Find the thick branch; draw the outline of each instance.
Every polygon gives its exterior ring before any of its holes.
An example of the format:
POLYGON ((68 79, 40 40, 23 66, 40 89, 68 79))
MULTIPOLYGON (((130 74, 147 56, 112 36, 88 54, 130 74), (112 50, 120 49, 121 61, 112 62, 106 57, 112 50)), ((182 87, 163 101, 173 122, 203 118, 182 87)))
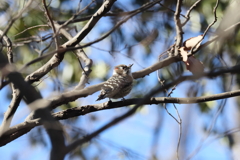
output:
MULTIPOLYGON (((136 104, 137 103, 143 100, 142 98, 136 98, 132 99, 128 99, 124 101, 113 102, 109 103, 107 102, 100 104, 89 105, 77 107, 57 112, 52 115, 57 119, 60 120, 71 118, 88 114, 94 112, 102 110, 118 108, 136 104)), ((228 98, 233 97, 240 96, 240 90, 236 90, 236 91, 227 92, 208 96, 194 97, 188 98, 168 97, 156 97, 150 98, 145 100, 143 104, 146 105, 159 104, 168 103, 187 104, 199 103, 211 101, 228 98)))
MULTIPOLYGON (((7 61, 0 51, 0 68, 1 74, 5 76, 9 79, 11 83, 13 83, 16 88, 16 89, 20 91, 29 107, 29 108, 33 110, 36 117, 40 117, 43 124, 47 131, 52 143, 52 145, 51 160, 59 159, 60 160, 64 158, 65 154, 64 153, 66 152, 63 152, 65 148, 63 132, 60 123, 53 118, 50 113, 49 106, 50 105, 49 101, 43 100, 39 92, 36 91, 35 88, 25 81, 24 80, 20 73, 16 72, 13 66, 8 64, 7 61), (56 154, 60 151, 61 154, 56 154)), ((2 135, 0 135, 0 138, 5 137, 2 135)), ((3 129, 2 127, 1 130, 3 129)))
MULTIPOLYGON (((85 88, 86 84, 88 81, 88 77, 91 72, 92 62, 91 58, 90 60, 89 58, 86 54, 83 49, 78 49, 80 50, 76 50, 75 53, 78 58, 80 64, 83 71, 79 83, 75 88, 76 89, 81 89, 85 88), (81 60, 85 63, 85 67, 83 68, 81 64, 81 60)), ((60 31, 60 33, 64 35, 68 40, 71 40, 73 37, 64 29, 62 29, 60 25, 56 23, 55 24, 56 28, 60 31)), ((76 46, 80 46, 78 43, 76 46)))
POLYGON ((146 10, 150 8, 156 4, 162 1, 163 0, 158 0, 151 2, 147 3, 138 9, 127 17, 120 21, 110 30, 101 37, 93 41, 80 46, 81 47, 68 47, 67 50, 74 50, 84 48, 101 41, 107 37, 118 28, 124 23, 128 21, 131 18, 139 13, 141 13, 146 10))
MULTIPOLYGON (((109 11, 111 7, 116 0, 105 0, 103 4, 93 16, 79 33, 70 40, 61 46, 64 48, 71 47, 73 47, 79 43, 91 30, 102 16, 109 11)), ((48 73, 51 70, 60 64, 64 56, 66 50, 61 50, 63 51, 60 51, 56 54, 43 66, 33 73, 26 77, 26 81, 28 81, 33 82, 38 80, 48 73)))
MULTIPOLYGON (((121 101, 109 103, 107 102, 99 104, 89 105, 84 106, 76 107, 58 112, 57 113, 53 113, 53 117, 58 120, 62 120, 88 114, 94 112, 102 110, 111 109, 122 107, 135 104, 141 101, 143 101, 143 98, 136 98, 134 99, 128 99, 124 101, 121 101)), ((211 101, 228 98, 239 96, 240 96, 240 89, 235 91, 228 92, 207 96, 196 97, 188 98, 166 97, 156 97, 148 98, 144 100, 143 104, 148 105, 166 103, 172 103, 185 104, 198 103, 211 101)), ((29 132, 31 129, 42 124, 40 120, 41 119, 35 119, 33 120, 27 121, 12 127, 0 138, 0 146, 2 146, 29 132)), ((164 91, 165 88, 160 89, 164 91)))
POLYGON ((103 4, 98 10, 91 18, 81 31, 73 38, 61 46, 65 47, 63 48, 72 47, 76 45, 80 42, 81 42, 82 39, 85 38, 85 37, 92 29, 102 16, 104 16, 110 9, 113 4, 116 0, 105 0, 103 4))
MULTIPOLYGON (((14 84, 11 84, 12 92, 12 99, 10 104, 7 110, 4 114, 4 117, 2 123, 0 127, 0 135, 8 129, 11 123, 13 116, 15 113, 17 109, 20 102, 19 98, 18 98, 20 95, 20 91, 17 89, 16 88, 14 84)), ((3 36, 3 39, 6 45, 7 49, 7 51, 8 63, 11 64, 13 63, 12 43, 10 39, 5 35, 3 35, 3 33, 0 29, 0 36, 3 36)), ((3 77, 2 81, 4 79, 3 77)), ((1 84, 2 86, 2 83, 1 84)))

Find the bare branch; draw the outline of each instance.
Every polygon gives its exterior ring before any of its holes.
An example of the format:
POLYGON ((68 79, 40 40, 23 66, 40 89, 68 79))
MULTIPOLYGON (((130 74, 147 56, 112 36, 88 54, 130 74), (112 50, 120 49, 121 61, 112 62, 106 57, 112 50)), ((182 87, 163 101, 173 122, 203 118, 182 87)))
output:
MULTIPOLYGON (((91 30, 102 16, 109 11, 111 7, 116 0, 106 0, 98 10, 84 27, 76 36, 61 46, 64 48, 71 47, 72 47, 78 44, 91 30)), ((33 82, 38 80, 48 73, 51 70, 60 64, 63 58, 65 53, 64 51, 59 52, 59 51, 43 66, 36 71, 26 77, 26 81, 29 81, 33 82)))
MULTIPOLYGON (((79 84, 74 88, 77 89, 81 89, 85 88, 85 84, 87 83, 89 74, 91 73, 92 60, 88 58, 88 57, 84 51, 83 49, 80 49, 75 52, 77 53, 75 53, 79 60, 80 65, 83 70, 82 75, 80 79, 79 84), (84 69, 81 64, 81 60, 84 61, 85 65, 84 69)), ((60 33, 64 35, 68 40, 72 39, 72 37, 66 30, 61 28, 63 26, 59 26, 61 25, 55 23, 56 28, 58 29, 60 33)), ((78 43, 76 46, 80 46, 78 43)))
MULTIPOLYGON (((220 38, 223 38, 222 35, 220 35, 220 34, 216 36, 212 39, 206 42, 200 46, 196 52, 201 49, 207 46, 213 42, 220 38)), ((240 22, 236 22, 238 23, 234 24, 227 28, 222 32, 224 35, 229 33, 229 31, 230 31, 236 27, 236 26, 240 25, 240 22)))
MULTIPOLYGON (((58 22, 55 22, 55 24, 59 24, 57 25, 61 24, 61 26, 58 26, 58 31, 57 32, 58 34, 59 30, 65 26, 66 26, 76 19, 77 16, 83 12, 90 6, 94 3, 94 0, 92 0, 90 3, 81 10, 79 11, 66 21, 62 24, 58 22)), ((92 16, 89 18, 90 19, 92 16)))
MULTIPOLYGON (((163 0, 156 0, 152 2, 149 2, 139 8, 136 9, 131 11, 125 12, 115 13, 109 12, 102 16, 105 17, 109 16, 112 17, 114 16, 119 17, 124 16, 128 16, 134 13, 139 11, 140 8, 142 11, 148 11, 144 9, 144 10, 142 10, 143 8, 144 7, 147 5, 154 3, 156 4, 155 2, 159 3, 163 0)), ((69 22, 69 23, 73 23, 85 21, 91 19, 91 17, 94 15, 90 15, 83 17, 74 19, 69 22)), ((62 24, 66 23, 66 21, 57 21, 58 24, 62 24)))
POLYGON ((38 25, 30 27, 22 31, 15 35, 14 34, 15 37, 29 30, 40 27, 48 27, 50 26, 43 24, 45 25, 38 25))
POLYGON ((226 99, 223 99, 221 103, 218 108, 218 109, 214 115, 211 122, 210 122, 205 135, 204 136, 201 140, 199 144, 197 146, 186 159, 189 160, 193 158, 201 149, 202 148, 204 143, 210 135, 213 128, 216 123, 216 121, 218 117, 222 111, 224 106, 225 106, 226 102, 226 99))
MULTIPOLYGON (((110 31, 100 38, 92 42, 88 43, 87 44, 75 47, 69 47, 64 50, 65 49, 60 49, 57 51, 50 52, 50 53, 42 57, 42 58, 40 57, 28 63, 19 70, 21 71, 28 66, 43 59, 43 58, 51 56, 52 55, 55 53, 59 53, 61 55, 65 53, 66 51, 70 51, 83 48, 91 45, 95 43, 100 41, 108 36, 116 29, 122 24, 126 22, 128 20, 133 16, 153 6, 163 0, 158 0, 156 1, 147 3, 137 10, 130 16, 118 23, 113 27, 110 31)), ((46 64, 36 71, 30 75, 26 77, 26 80, 29 81, 35 81, 41 78, 42 77, 54 67, 57 66, 61 59, 58 60, 58 61, 54 58, 56 57, 52 57, 46 64)), ((136 76, 136 78, 143 77, 146 75, 151 73, 153 68, 154 71, 158 66, 156 66, 155 65, 148 68, 147 68, 141 72, 137 73, 140 76, 136 76)), ((176 57, 174 58, 170 58, 166 60, 161 64, 159 65, 161 66, 165 66, 173 62, 177 61, 176 57)), ((82 28, 82 30, 81 32, 85 33, 82 28)), ((135 77, 134 74, 132 75, 135 77)))
POLYGON ((8 22, 8 24, 6 28, 4 30, 1 36, 0 37, 1 40, 2 38, 9 30, 15 21, 21 17, 23 13, 23 11, 24 13, 26 9, 27 11, 27 9, 31 4, 33 1, 34 0, 29 0, 23 9, 16 15, 12 18, 10 22, 8 22))
MULTIPOLYGON (((158 4, 170 11, 174 13, 176 12, 170 8, 169 8, 161 3, 158 4)), ((181 14, 180 14, 182 17, 187 18, 185 15, 181 14)))
MULTIPOLYGON (((189 98, 166 97, 154 97, 145 99, 141 98, 127 99, 125 101, 111 102, 112 103, 107 102, 99 104, 95 104, 77 107, 72 108, 54 113, 53 112, 53 117, 58 120, 68 119, 71 118, 102 110, 111 109, 132 105, 137 103, 135 102, 139 102, 143 101, 142 105, 143 104, 147 105, 166 103, 188 104, 206 102, 211 101, 228 98, 239 96, 240 96, 240 89, 235 91, 226 92, 222 93, 208 96, 195 97, 189 98)), ((2 146, 25 134, 30 131, 30 130, 36 126, 41 125, 40 119, 35 119, 33 120, 29 120, 12 127, 7 131, 5 133, 1 138, 0 136, 0 146, 2 146)), ((165 87, 160 90, 164 90, 167 88, 165 87)))
MULTIPOLYGON (((65 149, 64 139, 63 132, 61 126, 61 124, 52 117, 49 108, 50 103, 46 100, 43 100, 39 92, 36 91, 35 88, 28 83, 24 81, 24 80, 20 73, 16 72, 12 65, 7 64, 7 62, 1 52, 0 53, 0 67, 2 75, 8 77, 11 82, 15 85, 16 89, 20 91, 24 98, 26 103, 30 106, 28 107, 33 110, 36 117, 41 117, 41 122, 42 120, 43 124, 47 131, 52 143, 52 145, 51 160, 59 160, 63 159, 66 153, 67 152, 63 152, 65 149), (60 150, 61 154, 58 153, 60 150)), ((2 137, 4 133, 5 129, 6 128, 1 128, 0 134, 1 133, 0 137, 2 137)))
POLYGON ((182 43, 183 35, 182 37, 183 33, 181 24, 180 17, 182 2, 184 0, 179 0, 177 1, 176 10, 174 15, 174 19, 176 28, 176 38, 175 53, 173 54, 177 55, 178 53, 178 49, 181 47, 182 43))
POLYGON ((84 61, 85 63, 85 67, 83 69, 82 75, 78 84, 78 85, 74 88, 79 90, 85 88, 86 84, 87 82, 88 84, 88 77, 91 72, 92 60, 88 58, 84 51, 82 50, 84 49, 79 49, 81 50, 76 53, 78 57, 84 61))
POLYGON ((93 44, 94 44, 101 41, 107 37, 118 28, 124 23, 128 21, 131 18, 139 13, 140 13, 148 9, 158 3, 162 1, 163 0, 158 0, 151 2, 147 3, 131 14, 130 15, 119 22, 110 30, 101 37, 93 41, 86 44, 82 45, 79 47, 68 47, 68 50, 73 50, 87 47, 92 45, 93 44))
POLYGON ((182 23, 182 27, 188 22, 190 18, 190 14, 192 10, 196 7, 198 3, 202 1, 203 0, 197 0, 190 8, 187 12, 185 16, 186 18, 186 20, 182 23))
MULTIPOLYGON (((98 111, 102 110, 111 109, 132 105, 137 103, 135 102, 139 102, 143 100, 142 98, 135 98, 133 99, 126 99, 123 103, 123 101, 114 102, 110 103, 106 102, 105 103, 89 105, 78 107, 73 108, 57 112, 52 115, 59 120, 66 119, 78 116, 85 115, 89 113, 98 111)), ((228 98, 239 96, 240 96, 240 90, 235 90, 237 91, 231 91, 213 95, 197 97, 184 98, 170 97, 154 97, 146 99, 143 104, 145 105, 160 104, 165 103, 184 104, 200 103, 205 102, 211 101, 228 98)))
POLYGON ((59 42, 55 26, 54 27, 54 23, 52 19, 46 4, 46 0, 42 0, 43 5, 45 10, 45 13, 49 22, 50 22, 50 25, 52 28, 54 34, 53 38, 54 37, 55 44, 56 46, 56 50, 58 50, 59 46, 58 47, 59 43, 59 42))
MULTIPOLYGON (((11 83, 12 93, 12 99, 10 104, 7 110, 4 115, 4 117, 2 123, 0 127, 0 135, 1 135, 7 130, 8 130, 12 121, 13 116, 15 113, 17 109, 20 102, 18 98, 20 96, 20 92, 13 83, 12 85, 11 83)), ((8 63, 11 64, 13 63, 12 43, 10 39, 5 35, 3 35, 3 33, 0 29, 0 36, 2 36, 4 41, 5 41, 7 49, 7 51, 8 63)))
POLYGON ((134 114, 141 105, 141 103, 137 103, 134 107, 124 114, 115 118, 105 125, 99 129, 92 133, 88 135, 83 138, 79 139, 75 141, 69 145, 67 146, 68 152, 69 152, 75 149, 77 146, 82 145, 82 144, 87 142, 93 138, 97 136, 101 133, 114 125, 127 118, 134 114))
MULTIPOLYGON (((169 57, 160 62, 153 65, 147 68, 140 71, 134 72, 133 75, 135 79, 144 77, 145 76, 151 73, 156 70, 157 70, 156 68, 160 69, 171 64, 171 63, 176 62, 182 60, 177 56, 173 57, 169 57)), ((48 57, 54 54, 59 51, 53 51, 41 57, 39 57, 29 62, 22 67, 19 71, 19 72, 23 71, 26 67, 30 66, 30 65, 40 61, 43 59, 48 57)), ((217 36, 213 38, 213 39, 206 42, 199 47, 198 50, 202 49, 202 48, 207 46, 222 36, 220 35, 217 36)), ((233 29, 237 26, 240 25, 240 22, 237 23, 232 25, 224 30, 224 32, 229 33, 227 32, 233 29)), ((68 51, 73 49, 72 48, 68 48, 64 51, 68 51)), ((79 47, 74 48, 77 49, 82 48, 86 45, 79 47)), ((59 52, 61 52, 60 49, 59 52)), ((5 83, 4 87, 6 85, 5 83)))
POLYGON ((110 9, 113 4, 116 0, 108 0, 104 1, 102 5, 91 18, 88 22, 78 34, 76 35, 70 40, 62 45, 62 47, 66 48, 68 47, 72 47, 78 44, 92 29, 102 16, 106 14, 110 9))
POLYGON ((189 53, 190 55, 194 52, 192 51, 196 52, 198 51, 194 51, 197 46, 205 37, 209 29, 216 23, 217 19, 216 11, 219 3, 219 0, 217 0, 216 4, 213 10, 214 16, 214 21, 213 19, 212 23, 210 23, 204 32, 202 38, 197 42, 199 43, 196 43, 194 47, 192 47, 191 51, 189 53))
POLYGON ((4 34, 4 33, 1 29, 0 32, 0 38, 1 36, 6 44, 7 50, 8 61, 9 63, 13 63, 13 58, 12 47, 12 43, 10 39, 5 35, 4 34))

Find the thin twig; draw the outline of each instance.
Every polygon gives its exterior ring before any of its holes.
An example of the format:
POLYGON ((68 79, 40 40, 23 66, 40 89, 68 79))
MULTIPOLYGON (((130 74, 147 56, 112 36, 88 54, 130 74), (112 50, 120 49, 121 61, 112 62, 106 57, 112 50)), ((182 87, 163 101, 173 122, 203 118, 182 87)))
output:
POLYGON ((49 43, 44 49, 40 51, 39 56, 40 58, 42 56, 44 52, 50 48, 53 42, 53 38, 49 43))
POLYGON ((76 12, 79 12, 81 7, 81 4, 82 0, 80 0, 78 4, 78 6, 76 10, 76 12))
MULTIPOLYGON (((216 123, 218 116, 219 118, 220 112, 221 114, 223 110, 225 105, 226 105, 227 101, 227 99, 223 99, 220 106, 219 106, 217 111, 212 120, 210 125, 209 126, 205 135, 203 139, 202 137, 201 143, 199 143, 199 144, 196 148, 188 157, 189 160, 193 158, 201 149, 202 148, 204 143, 210 135, 213 128, 216 123)), ((231 75, 231 83, 229 84, 229 88, 226 90, 231 91, 232 82, 233 78, 233 75, 231 75)), ((229 67, 222 59, 223 62, 222 62, 225 66, 226 68, 230 68, 229 67)), ((220 60, 220 62, 222 58, 219 57, 220 60)))
POLYGON ((26 29, 22 31, 15 35, 14 34, 15 37, 31 29, 37 28, 40 27, 50 27, 47 25, 38 25, 30 27, 29 27, 26 29))
MULTIPOLYGON (((91 19, 88 22, 82 29, 82 30, 70 40, 63 44, 59 49, 64 48, 64 50, 60 51, 41 67, 37 70, 32 73, 25 78, 27 80, 25 81, 30 81, 32 82, 37 81, 44 76, 50 71, 54 68, 58 66, 62 61, 65 53, 66 53, 66 48, 75 46, 76 45, 87 35, 101 18, 103 15, 109 11, 116 0, 106 0, 101 6, 95 13, 91 19)), ((58 51, 60 50, 58 49, 57 49, 58 51)))
MULTIPOLYGON (((83 38, 78 38, 77 41, 73 40, 65 43, 61 46, 66 47, 70 50, 78 49, 83 48, 84 48, 100 41, 106 38, 107 37, 120 26, 131 18, 139 13, 140 13, 150 8, 156 4, 162 1, 163 0, 155 0, 157 1, 150 2, 145 4, 137 10, 131 14, 127 17, 123 19, 123 20, 119 22, 110 30, 101 37, 98 39, 88 43, 84 45, 82 45, 79 47, 72 47, 74 46, 79 43, 77 42, 79 41, 83 38)), ((86 29, 84 28, 83 27, 82 31, 79 32, 75 37, 79 37, 80 33, 84 33, 86 29)), ((88 26, 88 24, 85 25, 88 26)), ((75 39, 77 38, 73 38, 75 39)))
POLYGON ((212 120, 210 125, 209 126, 205 135, 201 140, 197 147, 192 152, 186 159, 187 160, 189 160, 193 158, 202 148, 204 143, 210 135, 213 128, 215 124, 218 117, 222 111, 222 110, 226 103, 226 100, 224 99, 222 104, 221 104, 212 120))
MULTIPOLYGON (((119 17, 132 15, 130 14, 137 12, 138 10, 143 8, 144 7, 146 6, 144 5, 148 5, 155 2, 155 1, 151 2, 145 4, 139 8, 136 9, 128 12, 124 12, 116 13, 109 12, 102 16, 104 16, 104 17, 108 16, 112 17, 114 16, 119 17)), ((91 17, 94 15, 89 15, 87 16, 75 19, 74 19, 69 23, 73 23, 85 21, 91 19, 91 17)), ((57 21, 58 24, 62 24, 66 22, 67 21, 57 21)), ((158 2, 158 3, 163 0, 160 0, 160 1, 158 0, 158 2)), ((143 10, 146 12, 149 10, 143 10)))
MULTIPOLYGON (((161 3, 158 4, 165 8, 174 13, 176 12, 170 8, 166 6, 161 3)), ((180 15, 186 19, 187 17, 185 15, 181 14, 180 15)))
POLYGON ((9 21, 11 22, 8 22, 8 24, 6 28, 4 30, 1 36, 0 37, 0 41, 5 34, 6 36, 6 34, 9 30, 15 21, 20 18, 21 15, 22 17, 23 12, 28 9, 31 4, 33 1, 34 0, 29 0, 24 8, 15 16, 9 21))
POLYGON ((179 133, 177 147, 177 152, 176 150, 177 154, 177 159, 179 160, 180 159, 179 154, 180 145, 182 134, 182 120, 177 108, 176 108, 175 104, 173 104, 178 117, 179 125, 178 123, 179 129, 179 133))
MULTIPOLYGON (((79 11, 66 21, 62 24, 60 25, 62 26, 58 27, 57 33, 59 33, 60 29, 66 26, 74 20, 77 16, 83 12, 95 2, 95 0, 92 0, 90 3, 81 10, 79 11)), ((57 23, 56 21, 55 23, 57 23)))
MULTIPOLYGON (((78 84, 75 88, 76 89, 81 89, 85 88, 86 83, 88 83, 88 77, 91 72, 92 60, 88 58, 87 54, 85 53, 83 49, 80 49, 73 53, 77 56, 77 57, 81 68, 83 72, 82 71, 82 75, 78 84), (84 68, 81 62, 81 60, 85 63, 85 67, 84 68)), ((59 29, 61 26, 59 24, 55 23, 56 27, 62 35, 66 37, 69 41, 70 40, 73 38, 64 28, 59 29)), ((80 46, 78 43, 76 46, 80 46)))
POLYGON ((176 10, 174 16, 175 25, 176 29, 176 43, 174 53, 174 55, 178 55, 178 50, 182 44, 183 34, 182 28, 181 24, 180 17, 182 2, 184 0, 179 0, 177 1, 176 10))
POLYGON ((216 4, 213 10, 214 16, 214 21, 213 19, 212 23, 210 23, 204 32, 201 39, 197 42, 199 43, 196 43, 194 47, 192 47, 192 48, 188 54, 189 55, 191 55, 199 50, 198 49, 198 47, 195 52, 195 50, 196 46, 204 39, 209 29, 217 22, 217 18, 216 11, 218 7, 219 3, 219 0, 217 0, 216 4))
MULTIPOLYGON (((168 110, 166 105, 166 103, 163 104, 164 108, 167 112, 179 124, 179 122, 176 117, 173 116, 168 110)), ((164 81, 163 81, 159 78, 159 76, 158 76, 158 79, 161 85, 161 86, 164 86, 164 81)), ((167 89, 165 91, 167 95, 167 97, 171 97, 172 90, 170 93, 168 93, 167 89)), ((157 72, 158 73, 158 72, 157 72)), ((175 88, 175 87, 174 87, 175 88)), ((173 89, 172 89, 173 90, 173 89)))
MULTIPOLYGON (((179 129, 179 136, 177 146, 177 152, 176 150, 177 155, 177 159, 179 160, 179 150, 182 134, 182 120, 177 108, 175 104, 173 102, 173 105, 178 117, 178 119, 173 116, 168 110, 166 106, 166 103, 163 104, 163 105, 168 114, 178 123, 179 129)), ((171 90, 168 94, 168 92, 166 88, 165 91, 167 93, 167 97, 171 97, 172 92, 173 94, 173 90, 175 90, 176 86, 176 84, 171 90)), ((164 81, 160 79, 158 69, 157 74, 158 80, 163 87, 164 85, 164 81)))
POLYGON ((209 145, 209 144, 218 139, 226 137, 229 135, 233 134, 234 133, 240 132, 240 128, 238 127, 236 128, 234 128, 226 131, 220 135, 216 135, 215 137, 210 140, 208 140, 205 144, 205 146, 209 145))
MULTIPOLYGON (((42 0, 42 1, 45 11, 47 18, 51 25, 50 26, 52 27, 54 34, 54 35, 53 37, 55 42, 56 48, 57 51, 59 47, 59 42, 55 26, 52 18, 51 17, 51 16, 47 7, 48 7, 46 4, 46 0, 42 0)), ((49 4, 50 6, 50 3, 49 4)))
POLYGON ((195 2, 190 8, 187 12, 185 16, 186 20, 182 23, 182 27, 188 22, 190 18, 190 14, 191 12, 194 8, 195 7, 196 7, 198 3, 202 1, 203 0, 199 0, 195 2))

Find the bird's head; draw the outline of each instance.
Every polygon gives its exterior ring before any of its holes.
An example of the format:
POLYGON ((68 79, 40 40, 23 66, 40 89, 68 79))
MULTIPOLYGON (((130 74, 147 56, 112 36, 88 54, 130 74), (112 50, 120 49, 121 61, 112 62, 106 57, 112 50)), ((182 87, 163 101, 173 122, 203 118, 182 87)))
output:
POLYGON ((129 66, 125 65, 122 64, 122 65, 115 66, 113 73, 113 75, 124 75, 122 76, 127 75, 128 75, 132 76, 131 69, 131 68, 133 64, 127 65, 129 66))

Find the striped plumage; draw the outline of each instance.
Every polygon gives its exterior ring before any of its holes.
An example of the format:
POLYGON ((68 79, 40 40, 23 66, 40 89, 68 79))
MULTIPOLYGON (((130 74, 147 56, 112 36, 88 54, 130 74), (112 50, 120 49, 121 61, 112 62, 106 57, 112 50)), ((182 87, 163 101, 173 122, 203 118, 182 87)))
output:
POLYGON ((124 96, 125 96, 130 93, 130 92, 132 88, 133 76, 132 78, 131 68, 133 64, 128 66, 124 65, 119 65, 114 68, 113 75, 106 81, 101 89, 101 92, 99 96, 98 97, 97 101, 103 99, 107 97, 110 99, 111 98, 115 99, 119 98, 123 98, 124 100, 124 96))

